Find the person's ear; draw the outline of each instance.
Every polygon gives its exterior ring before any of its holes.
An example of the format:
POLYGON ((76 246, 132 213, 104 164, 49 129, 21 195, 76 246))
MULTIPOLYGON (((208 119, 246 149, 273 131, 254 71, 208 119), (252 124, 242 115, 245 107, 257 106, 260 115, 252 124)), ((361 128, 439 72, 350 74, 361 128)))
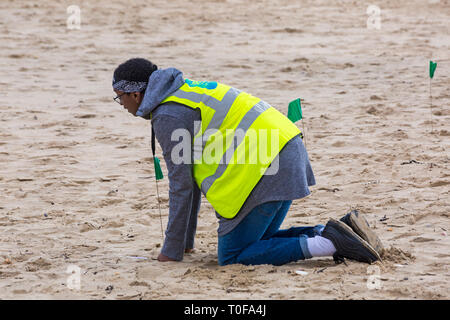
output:
POLYGON ((142 92, 135 92, 131 94, 133 95, 132 96, 135 101, 139 104, 142 100, 143 99, 143 95, 142 92))
POLYGON ((138 101, 138 97, 139 93, 138 92, 135 92, 131 93, 131 95, 132 99, 136 101, 137 102, 138 101))

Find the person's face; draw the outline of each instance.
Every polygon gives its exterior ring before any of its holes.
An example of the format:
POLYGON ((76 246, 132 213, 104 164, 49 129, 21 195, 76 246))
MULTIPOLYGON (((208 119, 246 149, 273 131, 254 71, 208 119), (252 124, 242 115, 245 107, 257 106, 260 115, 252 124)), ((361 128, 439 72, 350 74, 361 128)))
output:
POLYGON ((118 95, 116 96, 120 96, 120 104, 132 114, 132 115, 136 116, 136 113, 143 99, 143 94, 140 92, 125 93, 122 91, 118 90, 114 90, 114 92, 118 95))

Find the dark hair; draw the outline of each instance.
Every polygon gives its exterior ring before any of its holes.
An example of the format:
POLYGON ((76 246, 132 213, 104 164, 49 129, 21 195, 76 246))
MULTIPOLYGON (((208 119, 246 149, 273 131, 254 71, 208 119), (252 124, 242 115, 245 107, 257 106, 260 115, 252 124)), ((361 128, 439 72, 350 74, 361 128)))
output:
POLYGON ((150 75, 157 69, 157 65, 153 64, 151 61, 141 58, 132 58, 121 64, 115 69, 114 73, 114 77, 115 81, 123 80, 141 82, 148 82, 150 75))

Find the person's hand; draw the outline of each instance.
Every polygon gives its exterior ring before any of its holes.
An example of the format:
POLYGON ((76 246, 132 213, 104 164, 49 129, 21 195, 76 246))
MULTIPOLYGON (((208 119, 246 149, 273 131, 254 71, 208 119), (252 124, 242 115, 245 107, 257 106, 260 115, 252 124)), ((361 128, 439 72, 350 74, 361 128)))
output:
POLYGON ((160 262, 175 261, 177 261, 173 259, 166 256, 161 253, 158 256, 157 260, 160 262))

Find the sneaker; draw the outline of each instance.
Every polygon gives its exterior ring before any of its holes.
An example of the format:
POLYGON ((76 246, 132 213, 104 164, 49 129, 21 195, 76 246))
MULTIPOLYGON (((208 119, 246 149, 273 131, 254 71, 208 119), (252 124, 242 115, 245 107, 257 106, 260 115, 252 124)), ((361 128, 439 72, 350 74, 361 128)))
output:
POLYGON ((362 262, 371 263, 381 259, 377 251, 372 246, 359 236, 348 226, 344 222, 330 219, 325 228, 322 232, 322 236, 330 240, 336 248, 336 252, 333 256, 336 263, 343 262, 343 258, 346 258, 362 262))
POLYGON ((352 228, 352 230, 356 233, 363 239, 367 242, 377 251, 380 256, 384 249, 381 241, 379 238, 371 228, 369 224, 362 214, 356 210, 352 210, 352 211, 348 213, 342 218, 340 220, 352 228))

